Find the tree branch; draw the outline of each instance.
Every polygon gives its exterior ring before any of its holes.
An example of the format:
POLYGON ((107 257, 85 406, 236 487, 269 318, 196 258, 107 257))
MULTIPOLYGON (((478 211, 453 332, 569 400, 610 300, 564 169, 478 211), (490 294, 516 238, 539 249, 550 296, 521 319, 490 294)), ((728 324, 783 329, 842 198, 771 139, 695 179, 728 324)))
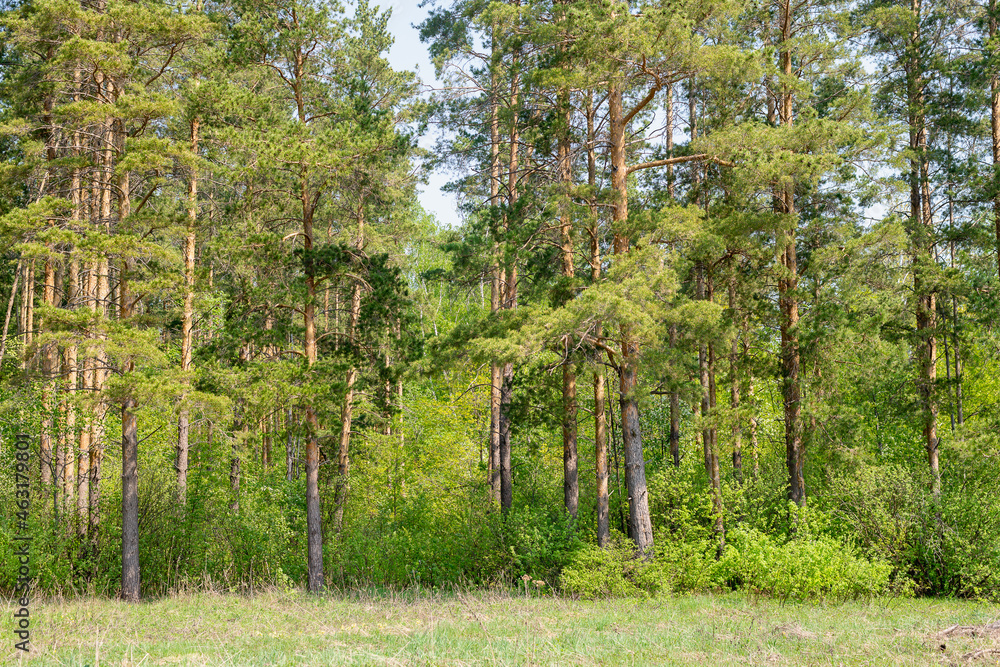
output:
POLYGON ((734 163, 723 160, 720 158, 706 154, 697 154, 695 155, 674 157, 633 165, 628 167, 627 171, 628 175, 635 171, 661 166, 665 166, 689 162, 699 160, 706 160, 714 162, 723 166, 734 167, 734 163))

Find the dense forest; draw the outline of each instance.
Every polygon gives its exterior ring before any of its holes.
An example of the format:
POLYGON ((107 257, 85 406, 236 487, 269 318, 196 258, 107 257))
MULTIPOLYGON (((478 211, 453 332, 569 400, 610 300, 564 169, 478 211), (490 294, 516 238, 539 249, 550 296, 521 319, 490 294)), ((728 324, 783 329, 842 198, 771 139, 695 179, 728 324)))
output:
POLYGON ((593 0, 438 0, 419 29, 443 84, 431 91, 387 62, 389 14, 364 0, 345 5, 321 0, 20 0, 2 9, 0 100, 0 318, 0 436, 0 591, 16 586, 15 534, 30 531, 37 588, 54 593, 118 595, 129 601, 187 588, 484 586, 589 596, 732 589, 796 598, 910 594, 1000 598, 1000 11, 995 0, 695 0, 688 2, 593 0), (416 199, 431 169, 449 173, 462 224, 444 227, 416 199), (28 459, 31 511, 19 512, 16 470, 28 459), (20 432, 31 437, 30 458, 14 447, 20 432))

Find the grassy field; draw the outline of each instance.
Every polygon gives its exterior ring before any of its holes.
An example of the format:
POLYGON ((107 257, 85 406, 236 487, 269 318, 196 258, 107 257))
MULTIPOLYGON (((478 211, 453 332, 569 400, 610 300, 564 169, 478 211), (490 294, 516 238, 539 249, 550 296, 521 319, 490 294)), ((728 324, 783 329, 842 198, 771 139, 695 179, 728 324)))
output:
POLYGON ((672 597, 644 600, 580 601, 549 597, 528 598, 487 593, 305 596, 299 593, 270 592, 253 596, 195 594, 166 598, 133 606, 105 599, 35 601, 32 605, 32 651, 26 655, 13 649, 12 604, 5 602, 0 664, 9 665, 122 666, 153 665, 823 665, 1000 665, 1000 628, 985 627, 1000 619, 998 606, 964 601, 892 599, 843 604, 792 604, 737 595, 672 597))

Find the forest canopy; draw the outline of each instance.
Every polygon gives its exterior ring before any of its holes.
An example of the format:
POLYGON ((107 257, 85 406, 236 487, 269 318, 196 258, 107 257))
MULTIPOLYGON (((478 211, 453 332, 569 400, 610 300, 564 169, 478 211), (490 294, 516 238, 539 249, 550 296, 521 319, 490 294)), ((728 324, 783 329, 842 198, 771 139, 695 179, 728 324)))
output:
POLYGON ((513 1, 436 0, 419 29, 442 84, 433 88, 389 64, 389 12, 370 3, 308 0, 21 0, 0 11, 0 317, 0 503, 12 509, 20 496, 18 434, 30 437, 31 510, 0 515, 0 590, 14 591, 19 571, 10 545, 26 530, 35 542, 35 586, 49 592, 112 594, 131 601, 190 586, 261 587, 543 586, 582 597, 741 588, 791 598, 846 598, 893 593, 1000 599, 1000 41, 996 0, 885 0, 513 1), (462 222, 444 227, 416 198, 432 169, 449 173, 462 222))

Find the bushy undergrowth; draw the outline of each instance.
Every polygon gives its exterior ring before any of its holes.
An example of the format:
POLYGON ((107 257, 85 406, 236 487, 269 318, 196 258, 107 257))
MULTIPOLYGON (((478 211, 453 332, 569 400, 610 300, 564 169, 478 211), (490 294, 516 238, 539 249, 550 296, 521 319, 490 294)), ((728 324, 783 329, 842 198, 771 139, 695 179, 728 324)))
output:
POLYGON ((868 559, 858 554, 847 544, 826 536, 808 536, 783 542, 753 529, 736 529, 728 534, 728 545, 724 556, 717 565, 718 577, 735 589, 761 593, 780 599, 828 599, 841 600, 875 596, 889 592, 893 569, 891 564, 879 558, 868 559))
MULTIPOLYGON (((557 460, 548 471, 542 459, 522 461, 520 470, 533 470, 532 475, 519 477, 514 507, 505 517, 490 499, 481 471, 464 472, 434 483, 408 484, 406 493, 390 493, 370 484, 349 501, 342 533, 334 532, 332 493, 326 487, 324 548, 327 582, 339 586, 438 587, 461 585, 514 588, 526 577, 571 595, 593 598, 736 589, 780 599, 847 599, 883 594, 918 594, 1000 599, 1000 514, 996 438, 978 437, 947 449, 940 496, 933 496, 928 474, 905 457, 876 464, 855 461, 836 477, 809 480, 809 506, 799 510, 785 500, 784 471, 775 457, 739 483, 730 477, 723 486, 727 546, 720 559, 713 529, 715 516, 702 461, 688 455, 676 469, 668 459, 649 462, 649 495, 656 547, 646 558, 637 558, 627 537, 617 533, 608 549, 593 546, 593 506, 581 505, 580 519, 572 520, 562 507, 557 460)), ((302 586, 305 579, 304 481, 287 481, 281 468, 247 460, 238 497, 229 489, 228 444, 204 445, 202 463, 191 470, 186 509, 178 507, 169 459, 171 443, 163 442, 160 450, 143 450, 140 490, 140 557, 144 596, 198 587, 244 591, 267 585, 302 586)), ((119 454, 109 446, 104 462, 100 522, 87 538, 79 538, 64 509, 35 484, 28 529, 32 537, 32 571, 39 589, 50 592, 116 594, 121 580, 119 454)), ((12 545, 16 529, 12 513, 0 513, 0 591, 12 591, 18 566, 12 545)), ((13 504, 12 448, 0 448, 0 504, 13 504)), ((15 432, 38 430, 24 415, 0 429, 7 443, 15 432)), ((614 496, 612 517, 623 517, 622 496, 614 496)), ((357 476, 356 485, 377 478, 357 476)))
POLYGON ((918 593, 994 599, 1000 599, 1000 509, 997 502, 998 493, 997 465, 989 443, 969 442, 962 468, 945 476, 940 496, 935 498, 931 492, 929 476, 914 474, 899 465, 861 466, 851 474, 835 478, 827 502, 840 533, 854 537, 865 551, 892 564, 899 574, 912 579, 918 593))
POLYGON ((572 519, 561 507, 557 506, 555 511, 528 507, 511 511, 502 529, 505 569, 509 577, 515 580, 525 575, 551 583, 555 580, 559 573, 584 545, 572 519))
POLYGON ((828 537, 803 537, 783 543, 753 529, 731 530, 724 557, 716 561, 717 545, 712 541, 668 543, 657 547, 651 558, 639 558, 623 540, 606 550, 588 546, 580 550, 563 570, 560 583, 566 593, 588 598, 651 595, 670 592, 703 591, 727 589, 748 591, 780 599, 804 600, 809 599, 845 600, 880 595, 891 591, 893 566, 883 560, 865 558, 843 543, 828 537))
MULTIPOLYGON (((244 481, 236 508, 233 495, 192 475, 186 510, 177 505, 175 487, 163 471, 144 471, 139 493, 140 523, 139 552, 143 595, 160 595, 171 591, 205 587, 228 591, 243 591, 270 585, 288 586, 302 580, 305 574, 304 540, 299 540, 302 501, 299 486, 267 477, 244 481)), ((121 577, 121 490, 112 476, 102 488, 100 521, 87 537, 79 537, 75 520, 67 520, 64 508, 54 511, 50 497, 35 496, 26 533, 31 536, 31 571, 38 589, 49 592, 117 595, 121 577)), ((0 520, 0 590, 9 591, 13 589, 17 567, 10 544, 18 529, 10 516, 0 520)), ((119 464, 108 456, 104 464, 112 470, 119 464)))
POLYGON ((638 575, 645 565, 635 557, 634 550, 617 542, 604 550, 593 545, 586 545, 579 550, 561 572, 559 583, 564 592, 586 598, 625 597, 645 594, 646 590, 637 583, 638 575))
MULTIPOLYGON (((415 585, 433 587, 457 583, 482 584, 485 573, 495 566, 497 559, 497 539, 488 520, 469 521, 468 509, 445 503, 427 493, 416 493, 404 501, 380 507, 372 520, 361 521, 356 516, 340 536, 329 540, 327 547, 328 577, 340 586, 367 585, 402 587, 415 585)), ((483 516, 486 508, 479 508, 483 516)))

